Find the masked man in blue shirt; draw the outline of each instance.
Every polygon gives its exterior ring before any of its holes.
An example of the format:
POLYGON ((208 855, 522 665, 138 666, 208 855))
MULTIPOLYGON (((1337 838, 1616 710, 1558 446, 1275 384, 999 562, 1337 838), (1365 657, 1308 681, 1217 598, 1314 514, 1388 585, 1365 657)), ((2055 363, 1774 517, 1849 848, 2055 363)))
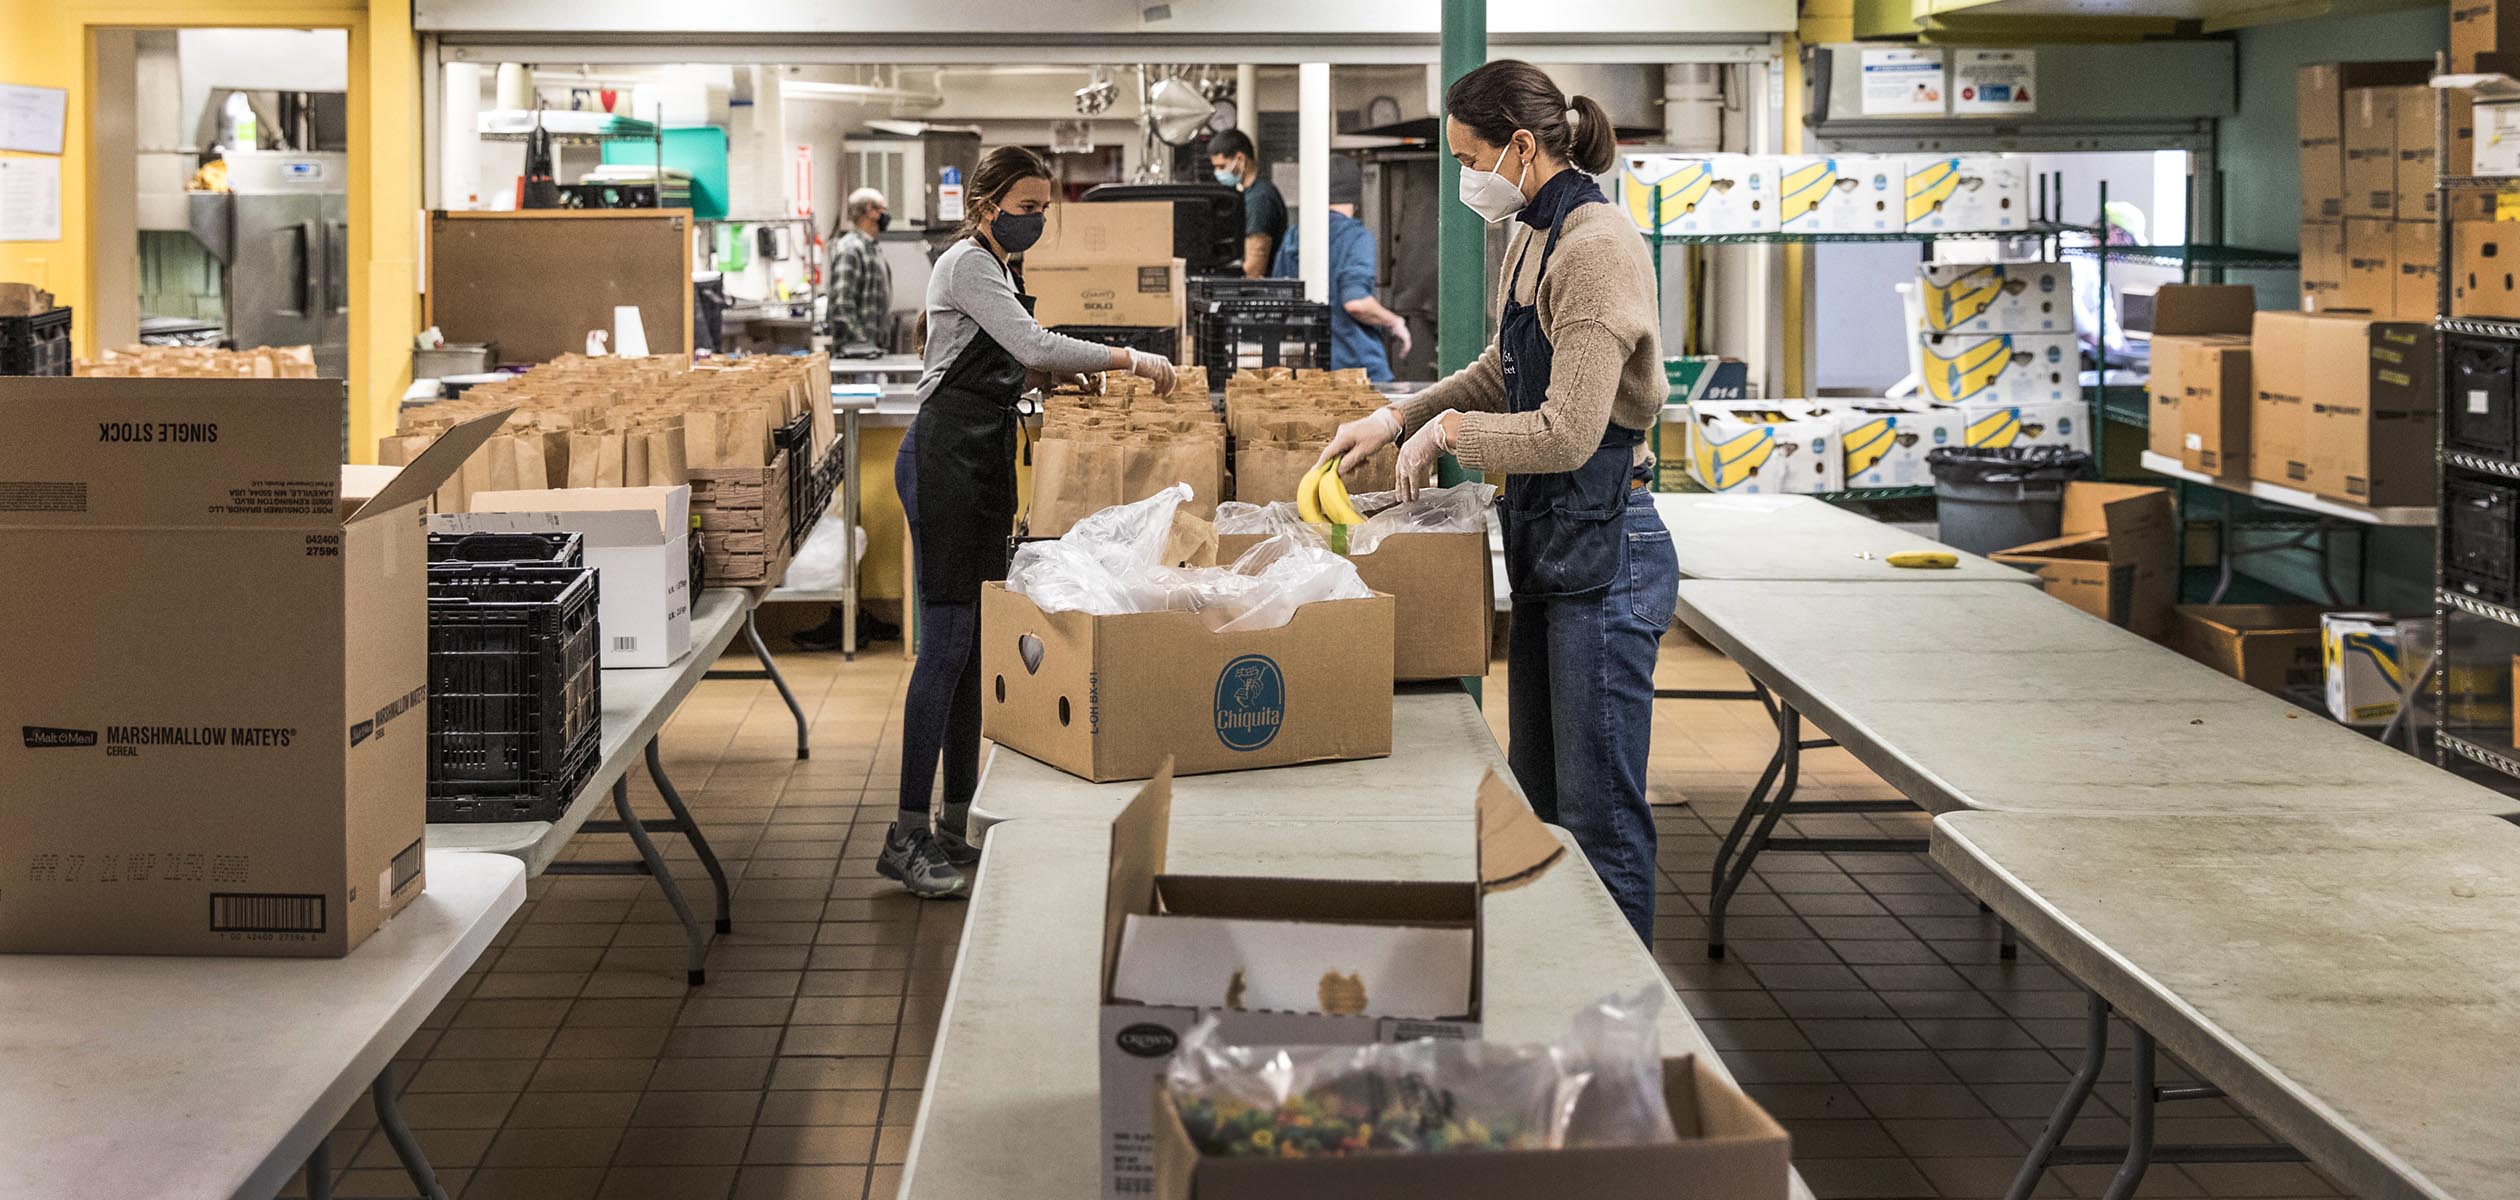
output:
MULTIPOLYGON (((1362 170, 1350 157, 1331 158, 1329 194, 1329 297, 1331 305, 1331 366, 1335 369, 1363 368, 1373 382, 1386 382, 1395 378, 1383 338, 1388 336, 1402 358, 1410 352, 1412 336, 1404 319, 1377 300, 1378 251, 1375 234, 1353 215, 1362 199, 1362 170)), ((1271 273, 1278 277, 1299 277, 1298 231, 1290 228, 1279 250, 1271 273)))

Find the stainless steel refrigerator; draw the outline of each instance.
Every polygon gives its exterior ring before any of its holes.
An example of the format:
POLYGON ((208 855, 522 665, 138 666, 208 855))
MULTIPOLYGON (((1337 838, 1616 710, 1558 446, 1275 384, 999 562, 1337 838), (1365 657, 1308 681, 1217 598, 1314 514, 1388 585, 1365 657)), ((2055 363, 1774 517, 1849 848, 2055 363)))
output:
POLYGON ((319 374, 329 379, 348 377, 349 243, 346 154, 269 151, 229 155, 231 193, 190 193, 192 231, 224 266, 225 318, 229 339, 235 347, 311 345, 319 374))

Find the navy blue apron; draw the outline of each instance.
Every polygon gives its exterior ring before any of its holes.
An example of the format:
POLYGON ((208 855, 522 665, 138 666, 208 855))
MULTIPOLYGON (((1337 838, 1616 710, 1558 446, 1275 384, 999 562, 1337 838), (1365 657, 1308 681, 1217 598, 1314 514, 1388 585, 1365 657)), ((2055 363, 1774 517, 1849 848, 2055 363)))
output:
MULTIPOLYGON (((1005 579, 1009 563, 1009 537, 1018 508, 1015 473, 1020 397, 1026 382, 1025 367, 984 330, 975 330, 972 341, 962 350, 915 415, 909 439, 915 459, 919 524, 915 566, 920 597, 927 603, 977 603, 983 582, 1005 579)), ((1034 299, 1019 292, 1018 298, 1029 313, 1034 299)))
MULTIPOLYGON (((1568 472, 1513 475, 1501 510, 1508 580, 1515 600, 1541 600, 1596 595, 1610 584, 1623 563, 1626 545, 1622 522, 1628 498, 1634 449, 1644 433, 1607 422, 1600 444, 1583 464, 1568 472)), ((1552 375, 1553 349, 1542 326, 1537 306, 1541 285, 1568 213, 1583 204, 1607 201, 1587 180, 1583 187, 1570 189, 1551 222, 1529 304, 1514 300, 1513 289, 1531 238, 1526 237, 1507 279, 1498 337, 1499 359, 1511 413, 1527 413, 1541 408, 1552 375)))

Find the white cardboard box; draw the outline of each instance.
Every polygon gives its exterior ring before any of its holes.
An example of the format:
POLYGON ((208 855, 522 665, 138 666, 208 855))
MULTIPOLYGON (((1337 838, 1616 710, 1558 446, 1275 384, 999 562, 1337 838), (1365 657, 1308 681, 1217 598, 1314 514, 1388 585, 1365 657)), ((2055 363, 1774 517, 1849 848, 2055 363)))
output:
POLYGON ((1825 407, 1806 400, 1749 400, 1721 402, 1700 401, 1689 406, 1686 423, 1688 473, 1710 491, 1752 494, 1813 494, 1843 489, 1845 457, 1837 451, 1838 421, 1825 407))
POLYGON ((2477 176, 2520 176, 2520 100, 2498 103, 2477 103, 2473 109, 2475 130, 2472 171, 2477 176))
POLYGON ((1894 156, 1838 155, 1834 156, 1785 156, 1779 160, 1780 230, 1787 232, 1841 233, 1850 232, 1895 232, 1905 229, 1903 160, 1894 156))
POLYGON ((1838 424, 1845 488, 1905 487, 1927 485, 1933 482, 1926 456, 1935 448, 1961 444, 1960 412, 1906 401, 1863 400, 1832 403, 1829 407, 1838 424))
POLYGON ((2041 403, 2081 399, 2079 344, 2074 334, 1936 334, 1918 334, 1920 390, 1923 397, 1935 404, 2004 403, 2041 403))
POLYGON ((689 486, 566 489, 475 493, 470 513, 433 515, 431 529, 442 532, 505 531, 576 531, 584 536, 586 563, 598 571, 601 665, 607 669, 669 666, 690 649, 689 486))
POLYGON ((2321 615, 2321 647, 2326 705, 2332 718, 2348 726, 2383 727, 2395 717, 2403 701, 2404 669, 2401 640, 2402 622, 2390 614, 2375 612, 2334 612, 2321 615))
POLYGON ((1632 220, 1642 230, 1695 235, 1775 232, 1780 228, 1776 157, 1735 154, 1688 155, 1640 154, 1624 157, 1620 179, 1622 195, 1632 220))
POLYGON ((1920 269, 1916 292, 1921 323, 1918 333, 2009 334, 2074 332, 2075 315, 2069 267, 2063 264, 2015 262, 2011 263, 1928 263, 1920 269))
POLYGON ((1959 406, 1956 410, 1961 431, 1959 443, 1970 448, 1991 448, 2053 446, 2089 452, 2089 409, 2080 399, 2070 401, 2011 404, 2001 403, 1976 403, 1959 406))
POLYGON ((1998 155, 1909 156, 1905 165, 1906 229, 1913 231, 1954 232, 2026 230, 2030 222, 2029 167, 2027 158, 1998 155))

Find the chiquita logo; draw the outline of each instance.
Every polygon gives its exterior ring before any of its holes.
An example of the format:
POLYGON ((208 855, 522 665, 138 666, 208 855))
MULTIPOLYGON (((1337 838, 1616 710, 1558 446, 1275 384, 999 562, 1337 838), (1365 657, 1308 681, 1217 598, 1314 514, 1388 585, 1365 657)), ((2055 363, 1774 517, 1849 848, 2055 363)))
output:
POLYGON ((1277 735, 1284 720, 1284 686, 1281 671, 1272 659, 1257 654, 1243 656, 1228 663, 1218 677, 1215 695, 1215 727, 1221 742, 1233 750, 1250 752, 1267 746, 1277 735))
POLYGON ((1160 1025, 1149 1023, 1141 1023, 1122 1028, 1115 1037, 1116 1044, 1126 1053, 1140 1058, 1160 1058, 1170 1055, 1177 1047, 1178 1037, 1172 1030, 1160 1025))

